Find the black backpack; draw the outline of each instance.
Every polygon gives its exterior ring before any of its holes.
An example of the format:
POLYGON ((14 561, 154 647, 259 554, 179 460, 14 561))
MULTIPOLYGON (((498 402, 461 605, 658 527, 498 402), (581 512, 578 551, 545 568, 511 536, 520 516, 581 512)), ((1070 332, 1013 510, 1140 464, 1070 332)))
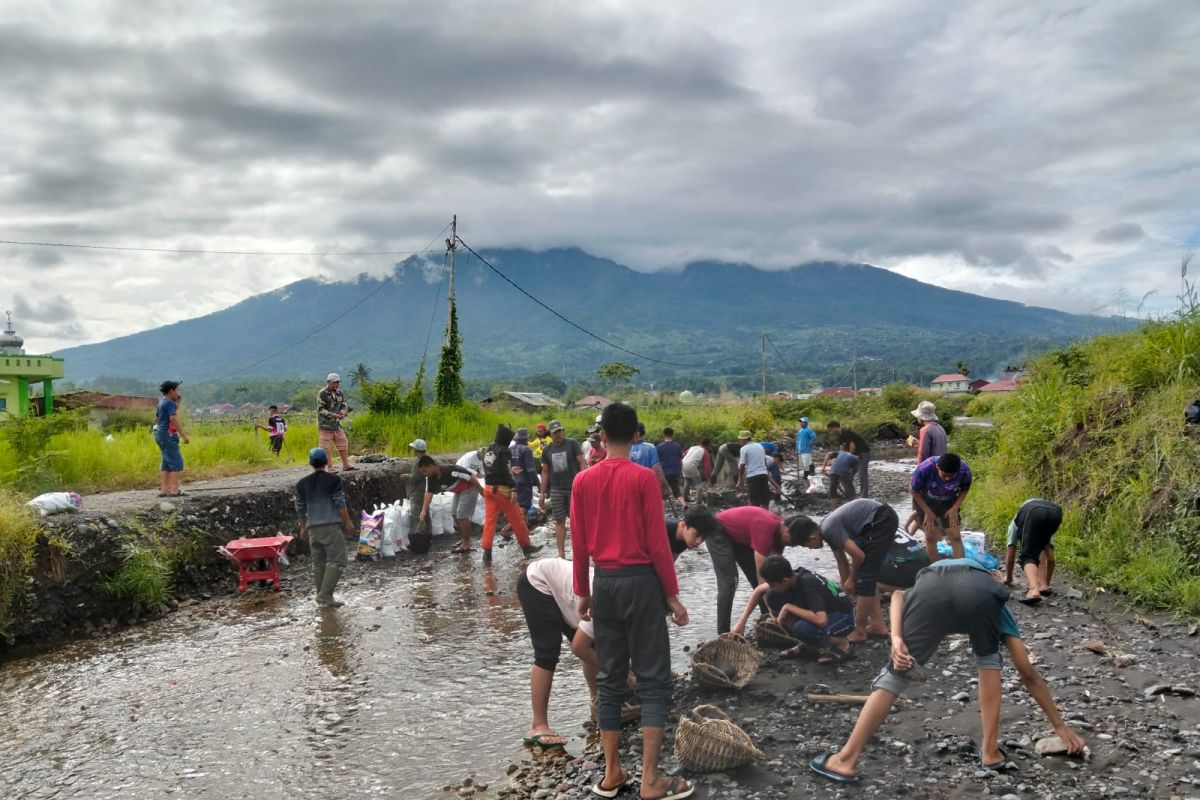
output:
POLYGON ((1192 402, 1185 410, 1185 421, 1189 424, 1200 425, 1200 399, 1199 399, 1192 402))

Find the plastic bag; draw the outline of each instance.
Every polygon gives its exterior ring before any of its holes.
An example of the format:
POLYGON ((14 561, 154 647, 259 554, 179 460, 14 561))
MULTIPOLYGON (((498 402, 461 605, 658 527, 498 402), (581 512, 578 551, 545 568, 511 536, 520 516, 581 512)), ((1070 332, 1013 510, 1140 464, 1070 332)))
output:
POLYGON ((384 518, 383 557, 389 557, 389 546, 393 557, 397 550, 403 550, 408 549, 407 522, 407 515, 403 513, 403 501, 396 501, 381 508, 384 518), (399 521, 402 515, 405 522, 404 528, 399 525, 399 521))
POLYGON ((819 475, 814 475, 809 477, 809 481, 807 491, 808 494, 828 494, 828 488, 823 477, 819 475))
POLYGON ((475 525, 483 526, 485 521, 485 500, 481 495, 477 500, 474 511, 471 518, 472 523, 475 525))
MULTIPOLYGON (((963 538, 964 555, 989 570, 997 569, 1001 563, 990 553, 985 550, 981 540, 964 533, 963 538)), ((952 551, 948 542, 944 540, 938 542, 937 549, 940 556, 952 557, 952 551)))
POLYGON ((45 516, 60 513, 78 511, 82 506, 82 499, 79 494, 72 492, 53 492, 40 495, 29 501, 26 505, 31 506, 38 509, 41 516, 45 516))
POLYGON ((383 537, 383 526, 384 516, 382 512, 369 514, 364 511, 361 515, 359 541, 357 553, 358 560, 377 560, 380 556, 383 537))

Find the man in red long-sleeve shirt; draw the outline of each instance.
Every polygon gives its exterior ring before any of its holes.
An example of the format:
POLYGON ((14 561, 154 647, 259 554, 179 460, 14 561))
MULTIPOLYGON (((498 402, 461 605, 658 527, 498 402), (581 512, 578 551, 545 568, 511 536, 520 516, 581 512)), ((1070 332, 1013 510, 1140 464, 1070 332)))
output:
POLYGON ((620 765, 620 707, 627 688, 626 678, 632 662, 642 706, 643 760, 641 797, 672 800, 691 796, 695 786, 682 779, 658 775, 658 765, 667 711, 672 699, 672 674, 665 611, 669 610, 676 625, 687 625, 688 613, 678 598, 678 587, 670 543, 662 533, 664 507, 656 473, 629 460, 629 452, 638 423, 634 408, 616 402, 605 408, 600 421, 608 458, 576 476, 570 513, 575 593, 581 619, 594 621, 595 647, 599 664, 597 682, 599 693, 598 719, 605 758, 605 773, 592 792, 603 797, 615 797, 631 778, 620 765), (594 580, 589 581, 589 563, 595 562, 594 580))

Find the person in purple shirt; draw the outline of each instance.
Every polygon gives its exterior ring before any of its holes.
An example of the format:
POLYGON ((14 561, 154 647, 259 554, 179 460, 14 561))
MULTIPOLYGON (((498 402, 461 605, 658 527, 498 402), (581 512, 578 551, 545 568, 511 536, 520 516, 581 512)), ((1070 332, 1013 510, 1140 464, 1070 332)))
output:
POLYGON ((673 440, 674 429, 668 427, 662 430, 663 440, 655 446, 659 462, 664 476, 674 498, 678 500, 681 495, 681 489, 684 453, 680 444, 673 440))
POLYGON ((950 547, 954 558, 964 558, 964 553, 961 536, 960 507, 971 487, 972 475, 968 465, 956 454, 948 453, 938 457, 931 457, 922 462, 913 473, 910 486, 918 525, 925 534, 925 545, 931 563, 938 561, 937 544, 944 535, 950 547))

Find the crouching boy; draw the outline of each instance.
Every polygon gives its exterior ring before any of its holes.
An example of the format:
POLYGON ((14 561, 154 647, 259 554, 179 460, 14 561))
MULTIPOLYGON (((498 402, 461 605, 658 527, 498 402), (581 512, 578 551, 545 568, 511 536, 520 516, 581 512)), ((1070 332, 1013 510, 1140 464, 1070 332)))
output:
POLYGON ((734 633, 743 634, 750 615, 764 596, 775 621, 802 643, 780 654, 786 657, 800 656, 806 652, 818 653, 818 663, 827 665, 838 664, 849 656, 850 645, 846 637, 854 628, 854 610, 850 600, 838 584, 802 567, 794 568, 782 555, 772 555, 763 562, 759 571, 763 581, 753 592, 742 615, 732 629, 734 633))

